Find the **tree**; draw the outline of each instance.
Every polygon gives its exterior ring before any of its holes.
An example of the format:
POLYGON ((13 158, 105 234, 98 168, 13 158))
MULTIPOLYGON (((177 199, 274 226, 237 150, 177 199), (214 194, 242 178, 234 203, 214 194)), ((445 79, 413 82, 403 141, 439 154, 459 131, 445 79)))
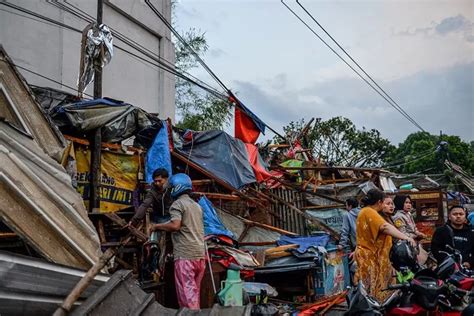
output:
MULTIPOLYGON (((228 125, 232 116, 231 107, 229 103, 203 90, 192 83, 181 78, 176 77, 176 107, 178 119, 176 125, 182 128, 188 128, 194 130, 200 130, 221 129, 228 125)), ((188 71, 198 66, 194 56, 179 40, 175 42, 176 60, 175 66, 178 71, 188 71)), ((197 54, 201 56, 208 50, 208 45, 205 37, 205 33, 200 33, 194 29, 190 29, 182 36, 197 54)))
POLYGON ((460 137, 451 135, 442 135, 440 136, 432 135, 426 132, 417 132, 409 135, 391 154, 387 159, 386 165, 388 169, 401 173, 420 173, 441 174, 445 172, 446 168, 444 162, 448 160, 460 166, 468 173, 473 174, 474 170, 474 142, 468 143, 461 140, 460 137))
MULTIPOLYGON (((310 130, 304 138, 303 146, 312 149, 313 156, 321 158, 329 164, 341 166, 356 166, 363 167, 378 166, 382 163, 384 159, 394 148, 387 139, 381 137, 380 132, 374 129, 368 130, 363 127, 360 131, 356 128, 352 121, 343 117, 335 117, 325 121, 320 118, 316 118, 314 127, 310 130)), ((283 128, 291 140, 303 130, 305 124, 304 119, 296 122, 293 121, 283 128)))

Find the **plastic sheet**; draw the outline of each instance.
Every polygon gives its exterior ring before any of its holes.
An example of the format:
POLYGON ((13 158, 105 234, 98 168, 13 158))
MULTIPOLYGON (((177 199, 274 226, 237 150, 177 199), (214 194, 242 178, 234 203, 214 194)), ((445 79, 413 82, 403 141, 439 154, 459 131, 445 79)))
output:
POLYGON ((135 135, 140 131, 152 127, 159 119, 134 106, 121 101, 105 98, 92 100, 74 103, 56 107, 52 113, 50 113, 52 119, 62 132, 67 134, 76 135, 81 138, 84 133, 95 130, 100 127, 102 132, 102 142, 118 142, 135 135))
MULTIPOLYGON (((244 143, 240 140, 232 137, 223 131, 214 130, 203 132, 194 132, 190 141, 185 140, 181 148, 177 150, 183 155, 200 166, 237 189, 241 188, 248 184, 257 182, 251 165, 248 159, 247 151, 244 143)), ((178 147, 176 141, 174 146, 178 147)))
POLYGON ((211 235, 224 235, 233 238, 235 238, 234 234, 225 227, 216 212, 211 202, 204 196, 199 200, 199 204, 203 210, 204 228, 204 232, 206 236, 211 235))
POLYGON ((90 23, 83 32, 80 74, 78 82, 78 89, 80 93, 84 92, 86 88, 94 78, 94 71, 103 67, 109 63, 113 56, 113 40, 112 35, 108 27, 104 24, 98 25, 95 23, 90 23))
POLYGON ((163 125, 157 134, 154 140, 152 145, 147 152, 145 169, 146 175, 146 181, 150 184, 152 181, 152 175, 155 170, 159 168, 163 168, 167 170, 171 178, 172 173, 171 158, 170 156, 167 123, 163 121, 163 125))

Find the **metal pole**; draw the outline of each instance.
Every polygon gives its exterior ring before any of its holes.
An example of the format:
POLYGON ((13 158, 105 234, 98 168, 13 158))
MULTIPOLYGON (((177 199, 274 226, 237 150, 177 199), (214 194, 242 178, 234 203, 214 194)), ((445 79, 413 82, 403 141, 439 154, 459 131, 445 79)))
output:
MULTIPOLYGON (((89 209, 90 212, 100 212, 100 193, 101 171, 101 128, 99 127, 93 132, 91 144, 91 162, 90 169, 91 171, 89 209)), ((94 99, 102 98, 102 67, 96 67, 94 75, 94 99)), ((97 23, 99 27, 102 24, 103 12, 103 0, 97 0, 97 23)))

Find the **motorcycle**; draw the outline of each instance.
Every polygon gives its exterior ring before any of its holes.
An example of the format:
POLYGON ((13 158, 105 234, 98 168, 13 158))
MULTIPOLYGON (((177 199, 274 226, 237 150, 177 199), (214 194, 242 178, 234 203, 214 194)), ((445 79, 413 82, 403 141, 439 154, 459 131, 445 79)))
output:
MULTIPOLYGON (((347 298, 349 307, 345 315, 363 316, 376 315, 400 316, 407 315, 457 316, 462 315, 461 311, 452 310, 452 305, 448 299, 451 294, 455 293, 464 297, 474 295, 470 292, 457 288, 453 285, 449 286, 437 277, 432 270, 428 269, 418 271, 409 283, 391 285, 385 290, 394 290, 394 292, 381 304, 373 298, 368 295, 361 281, 350 293, 347 298)), ((468 316, 470 306, 465 307, 468 316)))

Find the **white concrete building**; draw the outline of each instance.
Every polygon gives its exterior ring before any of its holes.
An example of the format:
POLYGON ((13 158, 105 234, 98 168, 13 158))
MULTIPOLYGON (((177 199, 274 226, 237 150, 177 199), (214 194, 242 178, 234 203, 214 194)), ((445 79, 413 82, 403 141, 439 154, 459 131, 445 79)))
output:
MULTIPOLYGON (((62 84, 57 84, 25 70, 19 69, 30 84, 54 88, 76 94, 70 87, 77 88, 81 48, 81 33, 56 25, 10 7, 0 4, 0 42, 15 64, 57 81, 62 84)), ((125 101, 153 113, 157 113, 164 119, 169 117, 174 121, 175 111, 175 76, 123 51, 115 48, 113 60, 103 69, 103 96, 125 101)), ((104 0, 103 15, 103 22, 111 28, 150 50, 162 60, 173 65, 175 56, 170 31, 159 19, 147 5, 144 0, 104 0)), ((11 4, 50 18, 82 31, 90 23, 83 18, 77 16, 58 6, 64 6, 78 14, 86 14, 95 19, 98 0, 6 0, 11 4)), ((155 7, 170 21, 171 17, 171 0, 151 0, 155 7)), ((114 36, 114 43, 132 53, 149 59, 114 36)), ((93 95, 93 82, 87 88, 86 93, 93 95)))

